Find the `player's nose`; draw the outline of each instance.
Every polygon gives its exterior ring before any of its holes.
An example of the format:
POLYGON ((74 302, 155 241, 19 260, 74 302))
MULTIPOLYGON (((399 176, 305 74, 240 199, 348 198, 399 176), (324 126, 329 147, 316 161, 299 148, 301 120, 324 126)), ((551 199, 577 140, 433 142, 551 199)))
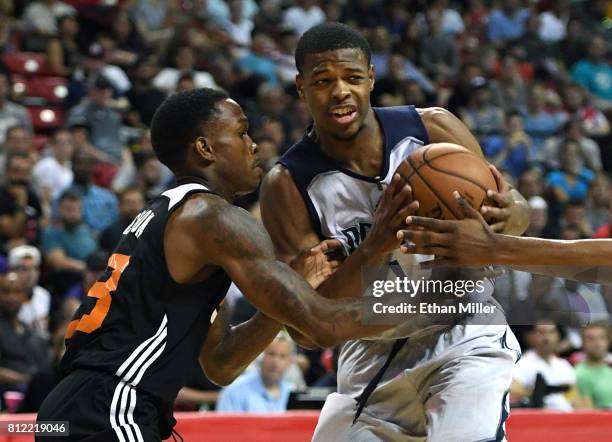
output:
POLYGON ((347 83, 341 80, 337 80, 334 84, 332 91, 332 97, 334 101, 341 102, 350 96, 350 90, 347 83))

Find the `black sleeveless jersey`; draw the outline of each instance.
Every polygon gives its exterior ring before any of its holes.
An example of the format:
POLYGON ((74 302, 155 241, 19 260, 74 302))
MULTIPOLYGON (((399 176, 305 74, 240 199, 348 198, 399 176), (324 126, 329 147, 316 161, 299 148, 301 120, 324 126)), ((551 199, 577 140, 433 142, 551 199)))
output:
POLYGON ((61 363, 64 374, 80 368, 99 370, 116 376, 121 385, 129 384, 151 395, 166 408, 173 403, 188 373, 192 373, 217 308, 224 297, 231 282, 223 270, 218 270, 205 280, 193 285, 176 283, 169 273, 164 252, 164 231, 171 214, 191 195, 198 192, 213 193, 207 185, 194 179, 187 182, 181 182, 150 202, 125 230, 114 252, 109 259, 106 271, 89 290, 68 329, 66 336, 66 352, 61 363))

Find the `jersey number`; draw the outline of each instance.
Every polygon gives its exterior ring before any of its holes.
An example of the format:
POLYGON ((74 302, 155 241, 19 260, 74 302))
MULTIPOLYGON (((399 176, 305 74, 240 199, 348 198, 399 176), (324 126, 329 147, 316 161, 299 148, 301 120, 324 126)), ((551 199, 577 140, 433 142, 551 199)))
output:
POLYGON ((82 315, 81 318, 71 321, 66 332, 66 339, 71 338, 75 331, 80 331, 84 333, 90 333, 98 329, 101 325, 109 311, 112 299, 111 292, 115 291, 118 285, 122 273, 129 263, 130 257, 126 255, 116 253, 111 255, 108 261, 108 265, 112 270, 110 276, 104 282, 99 281, 95 282, 89 290, 86 296, 97 298, 95 305, 90 313, 82 315))

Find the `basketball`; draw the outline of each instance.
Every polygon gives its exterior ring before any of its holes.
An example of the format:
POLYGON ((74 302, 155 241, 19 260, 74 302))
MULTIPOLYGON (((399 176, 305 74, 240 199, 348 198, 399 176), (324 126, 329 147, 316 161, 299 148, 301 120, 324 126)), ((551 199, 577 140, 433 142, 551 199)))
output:
POLYGON ((415 151, 404 161, 400 164, 396 171, 412 188, 413 198, 419 202, 419 207, 417 215, 434 218, 450 220, 460 218, 461 210, 458 203, 453 196, 453 191, 457 190, 474 208, 480 209, 486 197, 487 190, 498 190, 495 179, 486 161, 463 147, 452 143, 434 143, 426 146, 415 151))

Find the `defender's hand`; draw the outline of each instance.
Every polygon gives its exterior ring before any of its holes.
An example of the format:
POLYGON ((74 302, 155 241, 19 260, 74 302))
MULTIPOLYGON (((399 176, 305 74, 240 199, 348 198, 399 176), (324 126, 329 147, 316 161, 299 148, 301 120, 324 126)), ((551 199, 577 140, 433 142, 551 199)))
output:
POLYGON ((341 247, 341 241, 333 239, 323 241, 313 248, 302 251, 299 255, 294 258, 291 263, 291 267, 298 273, 303 276, 313 289, 317 289, 328 277, 332 275, 340 264, 338 260, 331 258, 332 252, 341 247))
POLYGON ((413 200, 412 194, 412 190, 408 184, 396 173, 388 187, 384 190, 377 208, 375 210, 373 223, 369 232, 362 246, 368 249, 368 251, 373 257, 380 258, 392 252, 399 247, 400 243, 396 235, 397 231, 403 227, 406 217, 416 213, 419 206, 418 202, 413 200))
POLYGON ((508 225, 508 220, 513 217, 514 204, 514 199, 509 186, 495 166, 491 165, 490 168, 497 184, 498 192, 490 190, 486 193, 488 198, 482 206, 481 211, 484 218, 491 227, 494 232, 502 232, 506 230, 508 225))
POLYGON ((411 216, 406 219, 406 224, 413 228, 406 230, 401 230, 396 233, 399 241, 409 241, 415 244, 401 246, 400 250, 405 253, 431 254, 436 255, 435 259, 421 263, 421 268, 429 268, 449 266, 456 266, 475 267, 493 263, 496 246, 496 234, 483 218, 456 190, 454 195, 460 205, 464 219, 451 221, 430 218, 411 216))

